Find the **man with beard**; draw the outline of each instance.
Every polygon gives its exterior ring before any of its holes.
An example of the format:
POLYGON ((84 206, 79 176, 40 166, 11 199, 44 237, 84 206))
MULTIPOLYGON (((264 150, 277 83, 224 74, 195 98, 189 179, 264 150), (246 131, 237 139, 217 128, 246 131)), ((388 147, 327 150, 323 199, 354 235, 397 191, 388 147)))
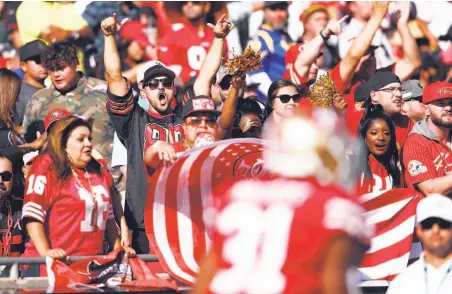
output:
MULTIPOLYGON (((107 109, 118 136, 127 149, 127 174, 125 214, 129 227, 133 231, 132 240, 132 246, 139 253, 149 253, 149 246, 144 229, 143 217, 144 211, 143 205, 148 185, 147 182, 154 171, 153 169, 143 165, 143 152, 157 142, 174 143, 182 141, 184 137, 182 106, 188 99, 188 92, 182 102, 173 109, 171 107, 176 91, 174 82, 176 74, 159 61, 152 61, 144 73, 143 78, 138 78, 141 97, 149 102, 149 109, 145 110, 138 106, 138 99, 134 96, 128 80, 122 76, 120 61, 114 34, 118 32, 127 21, 127 19, 118 22, 116 13, 102 22, 101 27, 105 37, 104 61, 106 68, 106 78, 108 83, 107 100, 107 109)), ((215 25, 209 24, 215 36, 209 51, 193 87, 194 95, 209 95, 211 80, 220 65, 224 39, 234 27, 223 15, 215 25)), ((159 153, 168 144, 158 143, 155 147, 159 153)), ((232 107, 234 110, 236 101, 231 100, 232 107)), ((232 126, 233 112, 230 118, 232 126)))
POLYGON ((425 195, 436 193, 452 196, 452 139, 450 130, 452 127, 452 84, 440 81, 428 85, 424 90, 423 101, 427 108, 429 117, 416 123, 406 140, 402 150, 402 160, 405 178, 406 182, 409 187, 414 187, 425 195))
POLYGON ((260 27, 254 36, 251 36, 247 47, 260 51, 262 60, 263 67, 250 73, 250 82, 259 84, 257 93, 260 99, 264 101, 271 83, 281 78, 285 71, 285 65, 284 61, 286 52, 289 48, 291 40, 285 29, 287 24, 288 16, 288 3, 285 1, 264 1, 264 22, 260 27))
MULTIPOLYGON (((21 214, 22 206, 23 186, 19 187, 22 180, 17 177, 21 177, 20 166, 13 168, 12 162, 5 152, 0 151, 0 252, 1 252, 0 256, 9 257, 19 257, 24 250, 25 232, 23 223, 21 219, 22 213, 21 214)), ((0 267, 0 276, 4 273, 0 267)))
POLYGON ((416 222, 416 233, 422 243, 423 251, 419 259, 407 268, 393 280, 386 294, 411 293, 432 293, 443 294, 450 293, 452 286, 452 276, 451 272, 452 264, 452 216, 450 212, 452 211, 452 200, 442 195, 436 194, 427 197, 420 201, 417 207, 416 222))

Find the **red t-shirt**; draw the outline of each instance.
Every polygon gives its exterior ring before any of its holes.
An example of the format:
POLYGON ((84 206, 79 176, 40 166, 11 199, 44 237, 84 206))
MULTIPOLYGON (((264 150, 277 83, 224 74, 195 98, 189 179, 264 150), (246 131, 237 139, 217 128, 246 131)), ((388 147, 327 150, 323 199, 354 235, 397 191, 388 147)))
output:
POLYGON ((373 193, 388 190, 393 188, 393 180, 384 166, 371 154, 370 154, 368 158, 368 163, 370 171, 372 174, 372 179, 368 179, 364 178, 364 173, 361 177, 360 184, 357 191, 359 195, 369 193, 373 193))
POLYGON ((218 188, 213 196, 221 203, 214 223, 213 242, 213 250, 218 256, 218 268, 209 287, 209 292, 236 293, 278 293, 318 293, 321 289, 322 281, 319 267, 332 240, 338 236, 344 235, 356 237, 364 244, 368 245, 373 231, 365 222, 363 217, 364 209, 341 190, 331 186, 320 186, 315 179, 297 179, 275 178, 259 180, 245 180, 232 184, 226 184, 218 188))
POLYGON ((165 31, 165 33, 159 43, 158 59, 167 66, 174 65, 180 65, 182 69, 180 76, 185 83, 198 74, 204 60, 215 36, 213 32, 209 27, 205 26, 203 31, 199 31, 198 28, 193 27, 188 21, 181 23, 173 24, 170 30, 165 31))
MULTIPOLYGON (((102 166, 102 175, 89 173, 92 190, 97 200, 97 211, 93 213, 94 201, 89 193, 90 185, 83 171, 75 170, 83 187, 79 188, 74 175, 64 182, 60 183, 52 165, 52 161, 48 153, 38 157, 33 164, 27 182, 22 213, 22 218, 30 218, 44 224, 46 235, 49 241, 50 248, 63 248, 67 254, 76 256, 97 255, 103 253, 103 244, 107 221, 114 219, 110 194, 113 183, 111 175, 102 166), (93 216, 97 220, 92 220, 93 216)), ((24 256, 40 256, 31 240, 25 249, 24 256)))
POLYGON ((417 184, 432 179, 444 176, 452 172, 452 151, 445 145, 435 140, 426 137, 420 134, 410 134, 407 138, 402 151, 402 161, 403 163, 405 180, 409 188, 417 184))

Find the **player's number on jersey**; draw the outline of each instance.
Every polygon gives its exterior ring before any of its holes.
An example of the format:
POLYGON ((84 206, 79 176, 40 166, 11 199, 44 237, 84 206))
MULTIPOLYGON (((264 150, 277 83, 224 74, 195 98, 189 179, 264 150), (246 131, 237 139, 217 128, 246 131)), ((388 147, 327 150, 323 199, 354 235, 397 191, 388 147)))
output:
POLYGON ((41 175, 36 176, 34 175, 30 175, 28 182, 27 195, 33 193, 33 192, 37 194, 42 195, 44 191, 46 183, 46 177, 41 175))
POLYGON ((198 46, 193 46, 188 49, 187 54, 189 66, 194 70, 199 70, 206 56, 206 51, 204 47, 198 46))
POLYGON ((216 226, 219 232, 227 237, 224 245, 223 258, 232 264, 231 268, 217 272, 210 286, 211 290, 218 293, 238 293, 242 292, 265 293, 279 293, 284 290, 286 281, 281 271, 287 256, 287 245, 290 234, 290 229, 293 217, 293 210, 290 205, 283 203, 275 203, 264 209, 257 204, 236 202, 229 205, 220 215, 217 221, 216 226))
POLYGON ((94 231, 97 226, 100 230, 104 230, 106 226, 106 216, 104 213, 108 208, 108 203, 103 200, 103 196, 108 196, 108 194, 104 187, 99 185, 100 186, 93 186, 93 191, 95 195, 97 203, 97 214, 96 212, 97 219, 94 226, 92 225, 93 209, 95 208, 93 199, 86 189, 80 189, 79 194, 80 198, 85 202, 85 216, 81 224, 81 232, 90 232, 94 231))

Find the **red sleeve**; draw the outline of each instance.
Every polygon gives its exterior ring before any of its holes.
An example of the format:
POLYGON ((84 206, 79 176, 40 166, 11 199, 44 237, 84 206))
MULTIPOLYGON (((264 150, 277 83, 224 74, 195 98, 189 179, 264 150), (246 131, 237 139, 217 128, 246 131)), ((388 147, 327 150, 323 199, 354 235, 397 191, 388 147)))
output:
POLYGON ((404 174, 406 183, 407 183, 408 187, 412 187, 417 184, 438 177, 438 175, 435 168, 433 155, 431 150, 428 146, 429 142, 427 138, 417 134, 410 134, 406 140, 402 150, 402 159, 405 172, 404 174))
POLYGON ((330 73, 331 78, 339 92, 340 93, 344 93, 345 89, 348 88, 349 85, 345 85, 342 80, 340 74, 340 68, 341 60, 333 69, 330 73))
POLYGON ((44 224, 47 211, 51 205, 50 195, 48 192, 49 185, 54 184, 50 179, 50 174, 49 170, 52 163, 50 157, 46 154, 38 157, 34 162, 31 169, 30 174, 26 181, 26 189, 24 199, 24 204, 22 210, 22 218, 31 218, 44 224))

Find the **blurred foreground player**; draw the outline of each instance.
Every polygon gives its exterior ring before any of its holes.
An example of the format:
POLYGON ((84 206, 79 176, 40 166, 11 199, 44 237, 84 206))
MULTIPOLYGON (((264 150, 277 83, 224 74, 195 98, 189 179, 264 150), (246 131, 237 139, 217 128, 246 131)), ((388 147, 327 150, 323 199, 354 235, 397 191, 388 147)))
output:
POLYGON ((353 200, 337 185, 333 184, 336 175, 345 163, 338 159, 343 157, 346 143, 339 134, 337 118, 330 121, 331 113, 323 109, 316 109, 312 115, 304 116, 297 115, 283 120, 278 127, 267 129, 274 130, 272 134, 263 134, 272 138, 267 144, 264 154, 265 168, 275 175, 259 179, 249 179, 221 185, 214 195, 216 204, 219 209, 213 224, 213 241, 211 252, 204 258, 193 293, 351 293, 356 285, 350 274, 352 269, 356 268, 369 244, 374 229, 366 225, 363 216, 364 209, 353 200), (316 178, 323 179, 330 178, 330 183, 319 182, 316 178), (295 132, 304 136, 294 136, 295 132))

